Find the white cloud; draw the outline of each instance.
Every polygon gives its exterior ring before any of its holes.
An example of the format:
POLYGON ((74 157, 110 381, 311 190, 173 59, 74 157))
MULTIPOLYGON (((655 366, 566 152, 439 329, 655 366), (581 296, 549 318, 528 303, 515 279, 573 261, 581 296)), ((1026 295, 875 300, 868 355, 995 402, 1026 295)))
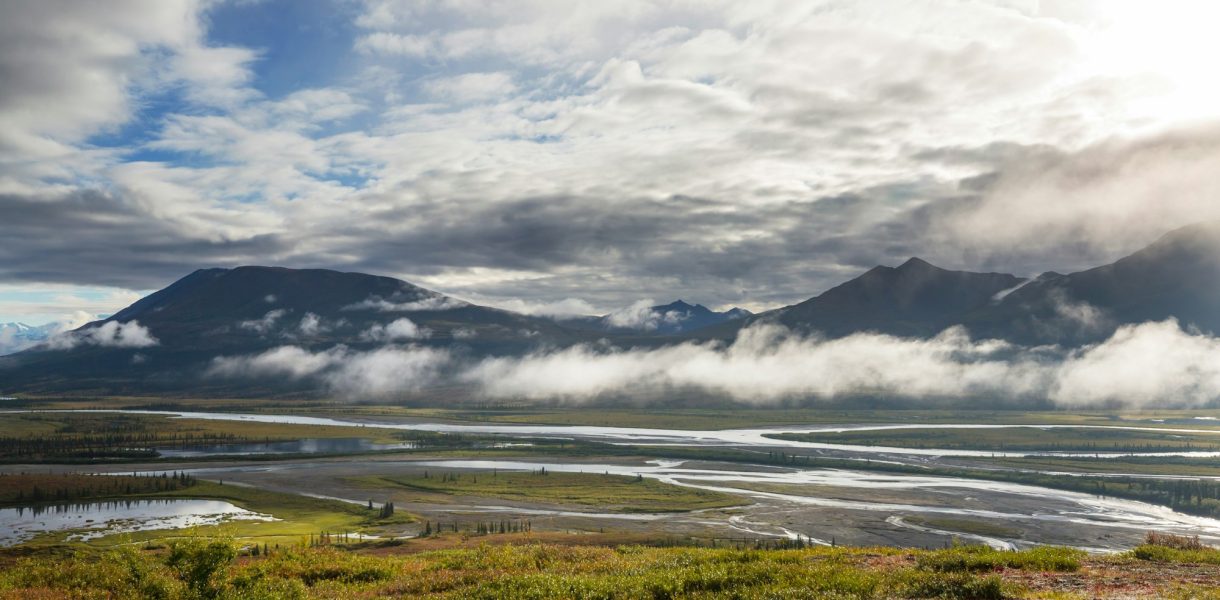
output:
POLYGON ((286 315, 288 311, 284 309, 274 309, 266 313, 262 318, 255 320, 246 320, 238 323, 239 328, 253 331, 261 334, 265 334, 274 328, 279 319, 286 315))
POLYGON ((1220 338, 1183 331, 1175 320, 1122 326, 1107 341, 1075 353, 1059 370, 1049 397, 1060 404, 1070 406, 1094 406, 1108 404, 1124 406, 1201 406, 1220 399, 1220 338))
POLYGON ((307 312, 300 322, 298 328, 301 334, 308 336, 314 336, 327 330, 319 316, 311 312, 307 312))
POLYGON ((313 352, 294 346, 282 346, 254 356, 220 357, 214 359, 209 370, 210 375, 229 377, 265 377, 286 376, 296 379, 315 378, 335 394, 361 396, 380 396, 417 391, 436 382, 440 372, 449 362, 449 354, 443 350, 414 347, 389 346, 366 352, 354 352, 343 346, 337 346, 321 352, 313 352))
POLYGON ((347 311, 372 310, 383 312, 396 312, 437 311, 448 310, 465 307, 468 303, 438 294, 439 295, 425 296, 416 300, 397 302, 376 296, 368 298, 360 302, 345 306, 341 309, 347 311))
POLYGON ((918 402, 971 398, 988 406, 1049 400, 1068 407, 1115 405, 1127 407, 1199 406, 1220 400, 1220 339, 1182 330, 1174 320, 1121 327, 1108 341, 1073 351, 1049 347, 1024 348, 993 340, 971 340, 963 328, 949 329, 931 340, 909 339, 867 333, 831 340, 796 336, 775 325, 757 325, 748 329, 730 346, 688 343, 651 350, 608 350, 586 346, 543 352, 520 358, 490 358, 470 367, 462 376, 492 397, 581 402, 605 396, 626 396, 657 401, 676 390, 698 390, 746 402, 765 403, 788 399, 827 399, 864 394, 885 398, 901 398, 918 402))
POLYGON ((498 72, 470 73, 456 76, 430 80, 424 83, 423 87, 426 93, 439 99, 458 103, 483 101, 494 99, 502 101, 508 96, 516 92, 516 87, 510 74, 498 72))
POLYGON ((123 323, 115 321, 108 321, 101 325, 85 329, 60 333, 49 338, 46 343, 48 348, 54 350, 66 350, 81 346, 94 346, 124 348, 141 348, 159 345, 159 341, 155 338, 147 328, 134 321, 123 323))
POLYGON ((594 315, 599 313, 598 309, 586 300, 575 298, 566 298, 554 301, 532 301, 516 298, 507 299, 487 299, 485 303, 506 310, 522 314, 551 317, 559 319, 594 315))
POLYGON ((213 361, 208 373, 217 375, 235 377, 284 376, 299 378, 315 374, 343 359, 347 352, 346 347, 338 346, 324 352, 314 353, 295 346, 281 346, 257 355, 236 357, 217 357, 213 361))
POLYGON ((644 299, 636 302, 629 306, 606 315, 605 320, 606 324, 615 328, 625 328, 646 331, 652 331, 663 325, 675 325, 689 317, 686 313, 675 311, 667 311, 662 313, 653 309, 655 302, 650 299, 644 299))
POLYGON ((385 342, 430 338, 431 331, 426 328, 421 328, 408 318, 399 318, 387 324, 380 324, 372 326, 361 334, 362 339, 385 342))

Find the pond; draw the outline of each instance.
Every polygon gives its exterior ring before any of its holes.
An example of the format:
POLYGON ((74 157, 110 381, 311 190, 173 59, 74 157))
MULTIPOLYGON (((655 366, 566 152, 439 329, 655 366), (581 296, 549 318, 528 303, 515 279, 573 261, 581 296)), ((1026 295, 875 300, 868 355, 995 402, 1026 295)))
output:
POLYGON ((112 534, 164 529, 175 529, 216 524, 233 520, 274 521, 274 517, 250 511, 221 500, 185 499, 142 499, 53 504, 0 509, 0 546, 12 546, 46 532, 75 531, 67 537, 71 540, 89 540, 112 534))

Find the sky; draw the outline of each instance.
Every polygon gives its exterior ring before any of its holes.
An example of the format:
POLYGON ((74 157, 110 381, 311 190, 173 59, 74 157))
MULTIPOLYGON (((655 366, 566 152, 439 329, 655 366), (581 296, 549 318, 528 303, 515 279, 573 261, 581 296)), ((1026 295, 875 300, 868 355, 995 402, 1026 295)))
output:
POLYGON ((896 265, 915 255, 946 268, 1030 274, 1076 270, 1114 260, 1176 227, 1220 216, 1220 81, 1214 74, 1220 4, 1189 1, 981 0, 602 2, 123 0, 105 2, 33 0, 0 3, 0 322, 78 321, 114 311, 198 268, 255 264, 341 269, 394 276, 470 301, 538 314, 604 313, 649 299, 762 309, 804 300, 877 264, 896 265))

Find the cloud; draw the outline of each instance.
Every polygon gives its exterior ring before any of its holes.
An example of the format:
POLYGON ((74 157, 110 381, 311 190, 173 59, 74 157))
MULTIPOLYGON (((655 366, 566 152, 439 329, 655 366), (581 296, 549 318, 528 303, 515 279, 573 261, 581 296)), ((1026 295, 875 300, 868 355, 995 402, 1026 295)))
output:
POLYGON ((1051 347, 1026 348, 994 340, 972 340, 963 328, 952 328, 931 339, 912 339, 865 333, 832 340, 798 336, 777 325, 757 325, 745 330, 731 346, 689 343, 649 350, 623 350, 584 346, 542 352, 519 358, 487 358, 463 372, 462 377, 490 397, 577 402, 628 397, 658 402, 680 391, 695 391, 752 403, 868 396, 921 403, 969 399, 991 405, 1051 402, 1064 406, 1193 407, 1220 401, 1220 339, 1185 331, 1173 320, 1125 326, 1104 342, 1074 350, 1051 347))
POLYGON ((82 346, 95 346, 121 348, 141 348, 155 346, 160 343, 149 330, 135 321, 120 323, 116 321, 108 321, 98 326, 60 333, 48 338, 46 345, 50 350, 66 350, 82 346))
MULTIPOLYGON (((550 317, 561 319, 594 315, 599 313, 598 309, 586 300, 575 298, 565 298, 553 301, 533 301, 517 298, 488 298, 483 301, 483 304, 522 314, 550 317)), ((476 297, 476 301, 481 300, 476 297)))
POLYGON ((1173 10, 1137 3, 1004 3, 946 0, 919 2, 656 2, 609 5, 363 2, 338 13, 336 69, 318 68, 298 77, 287 35, 319 24, 286 20, 240 44, 219 40, 223 12, 246 3, 120 0, 93 7, 53 0, 0 4, 0 207, 7 242, 0 246, 0 281, 155 289, 196 268, 256 263, 339 268, 415 278, 461 297, 516 298, 530 306, 581 298, 597 307, 623 306, 642 296, 667 297, 675 288, 707 305, 767 308, 802 300, 876 264, 894 264, 916 254, 948 267, 1026 273, 1089 266, 1132 250, 1186 220, 1219 216, 1213 194, 1220 96, 1202 61, 1218 43, 1205 27, 1216 13, 1207 3, 1182 3, 1173 10))
POLYGON ((370 341, 388 342, 405 340, 424 339, 431 336, 431 331, 426 328, 421 328, 409 319, 405 318, 399 318, 387 324, 378 324, 372 326, 361 334, 361 338, 370 341))
POLYGON ((312 312, 308 312, 301 320, 298 326, 300 333, 307 336, 314 336, 329 329, 323 325, 320 317, 312 312))
POLYGON ((418 299, 404 302, 396 302, 384 299, 379 296, 373 296, 362 301, 342 307, 343 311, 375 310, 381 312, 405 312, 449 310, 469 306, 468 303, 441 295, 436 294, 432 295, 426 295, 418 299))
MULTIPOLYGON (((239 328, 256 332, 261 335, 269 332, 276 324, 279 319, 286 315, 290 311, 283 309, 274 309, 266 313, 262 318, 254 320, 246 320, 238 323, 239 328)), ((302 320, 302 326, 306 322, 302 320)))
POLYGON ((517 89, 510 74, 501 72, 469 73, 461 75, 427 81, 423 86, 426 93, 432 96, 446 101, 460 103, 484 101, 495 99, 502 100, 505 96, 515 93, 517 89))
POLYGON ((1056 403, 1067 406, 1117 405, 1126 407, 1167 406, 1197 407, 1213 403, 1220 397, 1220 338, 1183 331, 1175 320, 1121 326, 1107 341, 1074 354, 1058 370, 1050 396, 1056 403))
POLYGON ((655 302, 650 299, 644 299, 636 302, 629 306, 606 315, 605 322, 608 326, 615 328, 623 328, 650 331, 656 330, 661 325, 675 325, 689 317, 686 313, 677 311, 667 311, 662 313, 653 309, 655 302))
POLYGON ((361 396, 383 396, 420 390, 436 382, 440 372, 450 361, 448 353, 443 350, 415 347, 388 346, 366 352, 355 352, 341 345, 319 352, 314 352, 294 346, 281 346, 257 355, 215 358, 208 370, 209 375, 234 378, 285 377, 296 379, 314 378, 334 394, 361 396))

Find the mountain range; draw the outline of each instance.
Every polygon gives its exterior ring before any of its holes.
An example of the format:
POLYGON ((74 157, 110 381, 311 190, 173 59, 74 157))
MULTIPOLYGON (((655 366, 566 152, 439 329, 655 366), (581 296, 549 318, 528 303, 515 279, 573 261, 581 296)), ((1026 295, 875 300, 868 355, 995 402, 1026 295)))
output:
POLYGON ((669 335, 686 333, 710 326, 731 322, 752 316, 750 311, 735 307, 722 312, 716 312, 700 304, 690 304, 680 299, 669 304, 643 307, 632 307, 615 313, 594 317, 582 317, 566 318, 561 321, 562 325, 576 330, 627 334, 650 333, 660 335, 669 335))
POLYGON ((252 266, 198 270, 110 316, 67 333, 52 335, 32 348, 0 358, 0 392, 155 393, 170 391, 258 394, 302 391, 307 384, 249 388, 229 381, 214 389, 198 377, 216 357, 248 355, 290 345, 316 352, 332 348, 371 349, 395 343, 455 349, 471 357, 517 356, 542 348, 561 348, 577 344, 652 347, 689 341, 732 340, 744 328, 760 324, 779 324, 798 332, 834 338, 866 331, 906 337, 930 337, 952 326, 965 326, 975 338, 998 338, 1021 344, 1085 345, 1107 338, 1121 325, 1175 318, 1186 327, 1214 335, 1220 331, 1220 224, 1208 223, 1172 231, 1149 246, 1110 264, 1071 274, 1048 272, 1029 279, 1009 274, 946 270, 914 257, 896 267, 879 266, 803 302, 756 314, 739 309, 718 312, 681 301, 608 315, 561 319, 527 315, 469 303, 392 278, 327 270, 252 266))

